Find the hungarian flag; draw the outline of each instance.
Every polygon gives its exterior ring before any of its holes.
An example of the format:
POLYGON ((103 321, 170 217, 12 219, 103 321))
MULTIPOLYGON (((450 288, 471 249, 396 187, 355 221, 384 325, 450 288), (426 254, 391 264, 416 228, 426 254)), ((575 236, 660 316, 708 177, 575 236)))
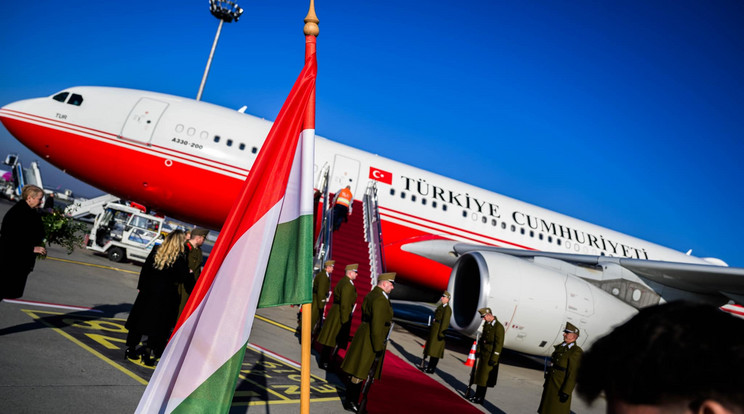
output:
POLYGON ((230 407, 257 306, 263 307, 311 302, 312 276, 312 242, 314 123, 314 92, 317 69, 314 36, 306 36, 306 42, 312 42, 312 53, 307 54, 304 67, 275 121, 238 198, 225 224, 184 310, 169 343, 139 404, 136 413, 206 413, 227 412, 230 407))

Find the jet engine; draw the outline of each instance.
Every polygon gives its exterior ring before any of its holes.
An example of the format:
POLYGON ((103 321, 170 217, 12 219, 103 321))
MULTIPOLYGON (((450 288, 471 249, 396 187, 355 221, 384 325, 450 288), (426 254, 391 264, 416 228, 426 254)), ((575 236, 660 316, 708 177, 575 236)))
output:
POLYGON ((505 329, 504 346, 510 349, 535 355, 551 355, 554 345, 562 342, 562 332, 567 321, 580 328, 581 333, 577 343, 586 348, 595 340, 636 313, 636 309, 612 296, 598 287, 562 269, 541 266, 533 261, 496 252, 474 251, 462 255, 454 265, 447 288, 452 295, 450 303, 453 311, 451 327, 473 337, 483 323, 477 309, 489 306, 505 329))

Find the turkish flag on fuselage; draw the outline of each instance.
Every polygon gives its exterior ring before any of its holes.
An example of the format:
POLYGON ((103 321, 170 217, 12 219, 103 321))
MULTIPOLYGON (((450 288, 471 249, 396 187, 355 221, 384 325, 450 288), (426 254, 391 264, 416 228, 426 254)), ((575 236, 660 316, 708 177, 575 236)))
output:
POLYGON ((369 174, 369 178, 386 184, 392 184, 392 175, 391 173, 374 167, 370 167, 369 174))

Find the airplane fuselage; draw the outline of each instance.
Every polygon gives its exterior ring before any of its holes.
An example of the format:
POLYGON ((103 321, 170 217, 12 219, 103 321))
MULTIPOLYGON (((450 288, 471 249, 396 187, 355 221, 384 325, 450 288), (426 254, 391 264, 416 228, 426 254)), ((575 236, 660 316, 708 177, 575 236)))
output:
MULTIPOLYGON (((24 100, 2 107, 0 116, 7 129, 31 150, 62 170, 104 191, 142 203, 157 211, 182 220, 216 229, 220 228, 233 204, 271 126, 271 122, 212 104, 153 92, 103 87, 74 87, 52 97, 24 100)), ((432 259, 415 247, 432 241, 443 240, 524 249, 708 264, 705 260, 457 181, 317 136, 314 169, 316 181, 325 165, 330 167, 329 189, 333 192, 349 184, 357 200, 370 180, 377 181, 384 242, 385 263, 405 282, 438 290, 447 288, 452 268, 432 259)))

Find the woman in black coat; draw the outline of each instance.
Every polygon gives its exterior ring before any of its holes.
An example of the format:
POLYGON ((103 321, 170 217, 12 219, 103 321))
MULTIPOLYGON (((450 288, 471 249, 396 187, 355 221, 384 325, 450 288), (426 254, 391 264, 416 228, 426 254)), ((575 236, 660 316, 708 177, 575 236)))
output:
POLYGON ((43 245, 45 234, 41 217, 36 209, 40 206, 44 194, 42 189, 34 185, 26 185, 22 191, 21 200, 8 210, 2 222, 0 229, 0 261, 3 265, 0 281, 0 296, 11 299, 21 297, 24 291, 28 275, 33 270, 37 255, 46 255, 46 251, 43 245))
POLYGON ((184 282, 189 273, 188 264, 184 250, 185 234, 182 230, 175 230, 167 236, 161 246, 156 246, 149 255, 141 270, 138 286, 139 292, 125 325, 128 330, 126 357, 132 359, 138 359, 142 354, 144 363, 148 365, 154 364, 154 358, 158 358, 162 355, 172 330, 177 321, 180 298, 178 292, 178 284, 184 282), (142 349, 135 349, 141 340, 143 335, 148 335, 147 343, 142 349))

